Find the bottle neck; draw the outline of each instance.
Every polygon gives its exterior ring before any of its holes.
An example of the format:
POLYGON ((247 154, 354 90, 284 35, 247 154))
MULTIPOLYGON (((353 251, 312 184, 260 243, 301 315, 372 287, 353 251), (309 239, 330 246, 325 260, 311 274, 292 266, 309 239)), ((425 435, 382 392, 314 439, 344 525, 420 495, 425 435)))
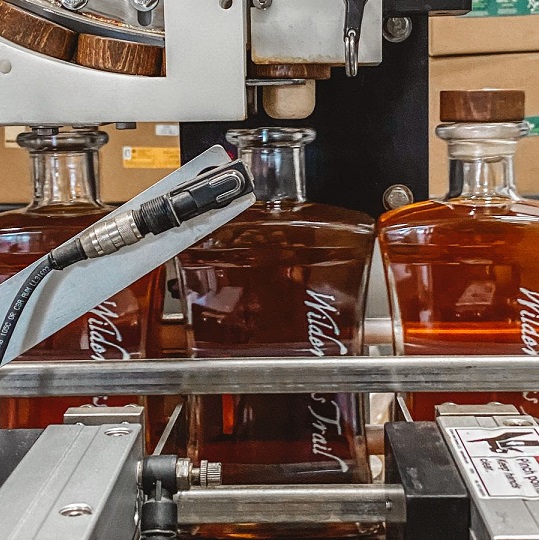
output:
POLYGON ((238 147, 238 157, 243 160, 250 169, 254 178, 254 191, 258 201, 269 203, 270 207, 280 207, 279 202, 286 201, 303 203, 306 199, 305 146, 314 140, 316 136, 315 131, 309 128, 264 127, 253 129, 236 129, 227 131, 227 140, 238 147))
POLYGON ((305 153, 304 146, 299 147, 270 147, 260 148, 246 147, 238 149, 238 157, 243 160, 250 169, 254 178, 254 189, 257 200, 265 202, 276 202, 283 201, 304 202, 306 197, 305 153))
POLYGON ((31 154, 31 171, 34 190, 31 208, 39 208, 51 206, 63 206, 67 205, 86 206, 98 208, 102 206, 98 196, 98 183, 99 179, 98 166, 98 151, 90 150, 81 152, 44 152, 31 154))
POLYGON ((98 197, 99 167, 99 149, 109 140, 106 133, 95 131, 74 131, 49 134, 42 134, 38 132, 19 134, 18 143, 29 151, 31 163, 31 177, 34 189, 33 199, 28 208, 32 210, 45 209, 57 209, 63 211, 67 209, 90 210, 104 208, 98 197))
POLYGON ((483 199, 487 200, 505 198, 513 199, 517 196, 514 177, 514 161, 513 156, 506 156, 496 160, 484 159, 468 160, 456 158, 450 159, 449 188, 448 198, 483 199))
POLYGON ((474 202, 488 204, 518 197, 515 185, 514 164, 514 157, 518 140, 523 134, 524 127, 520 124, 455 124, 438 127, 437 134, 448 142, 450 174, 449 192, 445 199, 470 200, 474 202))

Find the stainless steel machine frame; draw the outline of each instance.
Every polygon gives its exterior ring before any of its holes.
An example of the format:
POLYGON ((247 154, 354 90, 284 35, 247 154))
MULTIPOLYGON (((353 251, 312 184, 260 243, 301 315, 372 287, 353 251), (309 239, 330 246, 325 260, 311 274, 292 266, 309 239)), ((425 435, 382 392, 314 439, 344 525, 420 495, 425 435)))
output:
MULTIPOLYGON (((90 425, 49 426, 0 490, 3 532, 7 531, 14 540, 36 537, 41 540, 106 538, 132 539, 138 520, 141 482, 142 450, 139 406, 132 411, 113 411, 112 417, 97 409, 75 409, 66 415, 66 422, 80 421, 90 425), (122 422, 116 425, 94 425, 111 421, 122 422)), ((407 523, 408 494, 404 485, 379 485, 221 486, 205 488, 186 485, 174 495, 178 524, 255 522, 266 523, 344 523, 352 521, 377 522, 398 526, 407 523)), ((481 407, 448 405, 437 408, 439 427, 467 485, 471 499, 470 540, 538 539, 538 498, 514 495, 487 497, 477 487, 477 478, 469 472, 469 455, 464 456, 459 439, 461 433, 476 433, 497 444, 499 431, 510 441, 508 448, 497 455, 497 446, 492 446, 493 459, 506 463, 505 454, 513 452, 509 459, 522 460, 510 439, 534 436, 538 441, 528 443, 530 460, 539 448, 539 428, 532 417, 519 415, 514 407, 495 404, 481 407)), ((427 378, 431 390, 441 389, 462 367, 463 358, 454 357, 446 360, 445 376, 427 378)), ((80 372, 81 363, 68 363, 62 374, 55 364, 48 370, 67 384, 66 372, 73 370, 89 388, 93 382, 86 372, 80 372)), ((506 367, 521 358, 503 357, 493 359, 477 357, 466 360, 470 369, 483 362, 506 367)), ((284 385, 285 370, 278 369, 271 374, 277 378, 266 390, 290 391, 290 385, 284 385)), ((296 370, 303 391, 318 391, 321 385, 296 370)), ((261 391, 240 377, 231 391, 245 393, 261 391)), ((253 374, 247 367, 259 361, 246 360, 242 367, 236 363, 234 371, 237 375, 253 374)), ((521 362, 512 372, 521 376, 538 371, 521 362)), ((31 395, 49 395, 52 378, 42 379, 42 391, 35 390, 31 395)), ((160 371, 150 367, 154 362, 148 361, 150 385, 161 380, 160 371)), ((479 379, 482 370, 471 370, 474 389, 482 389, 479 379)), ((401 378, 397 386, 402 391, 415 389, 414 383, 401 378)), ((183 390, 199 392, 196 381, 184 381, 183 390)), ((406 363, 407 359, 388 359, 400 378, 399 365, 406 363)), ((434 369, 444 359, 432 357, 423 360, 434 369)), ((504 382, 490 380, 487 386, 506 389, 504 382)), ((316 370, 317 361, 311 361, 309 370, 325 376, 324 370, 316 370)), ((224 392, 222 379, 208 390, 224 392)), ((122 383, 117 389, 118 393, 132 391, 130 386, 122 383)), ((533 479, 524 469, 531 486, 539 484, 539 479, 533 479)), ((13 364, 3 371, 17 371, 22 364, 13 364)), ((206 369, 204 378, 210 382, 215 374, 206 369)), ((158 362, 180 366, 183 361, 158 362)), ((92 394, 105 387, 93 385, 92 394)), ((352 362, 360 363, 367 358, 352 358, 352 362)), ((163 390, 170 392, 176 387, 172 384, 163 390)), ((104 366, 115 367, 115 363, 103 362, 104 366)), ((463 390, 466 383, 461 379, 459 389, 463 390)), ((214 360, 200 363, 206 368, 214 360)), ((374 370, 369 380, 378 379, 374 370)), ((0 388, 0 395, 11 395, 0 388)), ((521 380, 516 386, 525 388, 521 380)), ((34 371, 34 376, 45 370, 34 371)))
MULTIPOLYGON (((241 120, 247 116, 247 92, 246 43, 251 42, 254 51, 261 55, 261 64, 271 57, 273 63, 321 63, 344 64, 345 52, 343 37, 345 6, 343 0, 274 0, 271 9, 263 10, 252 7, 249 0, 234 0, 228 3, 217 0, 163 0, 166 60, 166 77, 134 76, 90 69, 32 52, 0 38, 0 125, 53 124, 95 124, 107 122, 179 121, 186 122, 241 120), (247 35, 249 8, 253 14, 253 31, 251 37, 247 35), (274 39, 276 35, 287 36, 286 39, 274 39), (293 34, 290 28, 290 21, 294 22, 293 34)), ((363 19, 359 63, 368 65, 380 63, 382 59, 382 0, 369 0, 363 19)))

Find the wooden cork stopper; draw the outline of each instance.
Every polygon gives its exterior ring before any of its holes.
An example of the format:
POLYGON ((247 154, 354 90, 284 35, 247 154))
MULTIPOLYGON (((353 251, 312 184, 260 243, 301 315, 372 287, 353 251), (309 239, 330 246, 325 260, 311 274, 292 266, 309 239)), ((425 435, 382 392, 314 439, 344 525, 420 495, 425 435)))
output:
POLYGON ((161 72, 163 50, 159 47, 133 42, 86 34, 80 34, 75 60, 80 65, 105 71, 144 76, 159 76, 161 72))
POLYGON ((331 66, 327 64, 256 64, 252 63, 249 67, 249 73, 251 77, 258 78, 289 79, 307 79, 322 80, 331 78, 331 66))
POLYGON ((71 60, 77 44, 77 33, 5 2, 0 0, 0 36, 23 47, 52 57, 64 60, 71 60))
POLYGON ((440 103, 441 107, 440 116, 442 122, 501 122, 522 121, 525 115, 525 92, 518 90, 480 90, 468 91, 461 90, 457 91, 441 91, 440 96, 440 103))

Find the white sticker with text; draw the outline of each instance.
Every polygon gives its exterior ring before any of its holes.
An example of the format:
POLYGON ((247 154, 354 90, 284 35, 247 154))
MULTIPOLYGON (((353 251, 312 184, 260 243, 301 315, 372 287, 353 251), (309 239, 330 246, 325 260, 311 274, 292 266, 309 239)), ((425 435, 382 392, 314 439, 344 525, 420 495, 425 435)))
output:
POLYGON ((535 427, 517 427, 504 428, 448 429, 447 431, 453 442, 459 460, 464 466, 465 472, 471 480, 479 496, 483 498, 499 497, 504 498, 510 497, 515 498, 539 499, 539 429, 535 427))

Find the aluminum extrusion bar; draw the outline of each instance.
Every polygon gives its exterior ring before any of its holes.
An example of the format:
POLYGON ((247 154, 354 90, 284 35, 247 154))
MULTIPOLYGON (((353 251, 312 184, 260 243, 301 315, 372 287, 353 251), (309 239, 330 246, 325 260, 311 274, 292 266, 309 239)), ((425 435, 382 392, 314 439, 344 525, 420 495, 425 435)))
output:
POLYGON ((406 508, 404 491, 401 485, 345 485, 261 486, 222 486, 210 489, 195 489, 179 492, 177 496, 178 510, 178 522, 182 524, 226 523, 332 523, 363 522, 376 523, 381 522, 402 523, 406 522, 406 508))
POLYGON ((142 442, 143 435, 140 425, 109 425, 99 426, 63 425, 50 425, 39 438, 4 484, 0 490, 0 508, 1 538, 13 540, 87 540, 111 538, 118 540, 130 540, 134 537, 136 526, 134 518, 138 493, 136 477, 138 463, 143 457, 142 442))
POLYGON ((198 360, 171 360, 71 362, 15 362, 0 369, 0 397, 21 397, 83 395, 162 395, 185 394, 346 392, 453 391, 475 392, 500 390, 509 391, 531 391, 539 389, 539 367, 535 358, 524 356, 462 356, 410 357, 339 357, 278 359, 268 358, 249 358, 198 360))

